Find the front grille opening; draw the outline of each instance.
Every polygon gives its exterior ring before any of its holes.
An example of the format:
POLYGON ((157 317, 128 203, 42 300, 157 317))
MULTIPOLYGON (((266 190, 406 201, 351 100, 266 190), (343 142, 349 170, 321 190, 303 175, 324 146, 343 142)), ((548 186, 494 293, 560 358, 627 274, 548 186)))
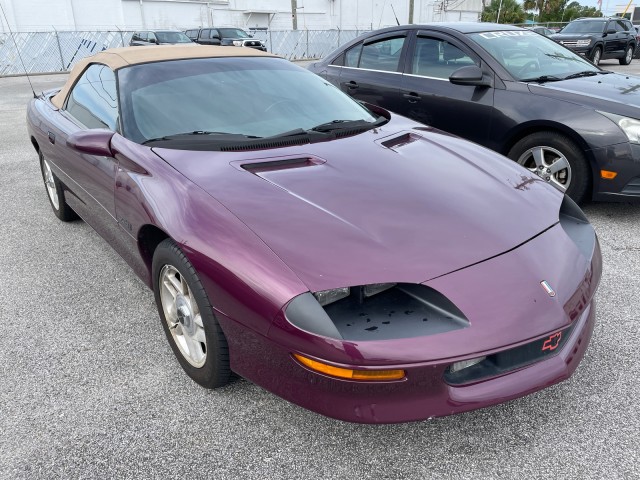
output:
POLYGON ((523 345, 487 356, 483 361, 457 371, 453 372, 450 366, 444 373, 444 380, 451 385, 462 385, 477 382, 488 378, 495 377, 549 358, 554 356, 561 351, 570 336, 574 325, 545 337, 523 345))

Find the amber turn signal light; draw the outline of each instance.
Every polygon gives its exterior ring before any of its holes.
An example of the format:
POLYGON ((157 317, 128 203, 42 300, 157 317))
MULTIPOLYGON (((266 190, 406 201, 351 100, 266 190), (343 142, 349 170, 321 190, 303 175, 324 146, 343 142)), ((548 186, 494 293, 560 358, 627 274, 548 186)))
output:
POLYGON ((368 381, 382 381, 399 380, 404 378, 407 373, 403 370, 356 370, 332 366, 316 360, 313 360, 302 355, 293 353, 293 357, 303 365, 314 371, 325 374, 329 376, 351 380, 368 381))
POLYGON ((601 177, 604 179, 613 180, 617 176, 617 172, 604 170, 601 170, 601 177))

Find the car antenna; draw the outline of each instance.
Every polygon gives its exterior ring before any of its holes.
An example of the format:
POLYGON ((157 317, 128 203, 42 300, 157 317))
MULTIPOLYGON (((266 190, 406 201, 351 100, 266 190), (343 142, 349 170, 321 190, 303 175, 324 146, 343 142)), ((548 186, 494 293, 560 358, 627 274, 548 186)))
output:
POLYGON ((14 44, 19 58, 27 79, 31 88, 34 98, 38 98, 37 97, 29 76, 21 54, 16 41, 5 12, 0 2, 0 9, 4 18, 4 19, 7 24, 8 29, 14 44))
POLYGON ((397 17, 397 15, 393 6, 393 4, 389 5, 391 6, 394 16, 398 26, 400 25, 400 23, 397 17))

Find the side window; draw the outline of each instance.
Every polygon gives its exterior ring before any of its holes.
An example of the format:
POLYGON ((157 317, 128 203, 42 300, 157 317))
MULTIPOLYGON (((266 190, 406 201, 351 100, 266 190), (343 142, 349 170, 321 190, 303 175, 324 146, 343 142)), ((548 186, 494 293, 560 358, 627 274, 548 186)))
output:
POLYGON ((140 40, 144 41, 148 41, 148 32, 141 32, 139 36, 140 36, 140 40))
POLYGON ((157 42, 157 39, 155 33, 151 32, 149 32, 148 37, 148 41, 156 40, 157 42))
POLYGON ((134 32, 132 36, 132 40, 137 41, 141 40, 140 39, 139 33, 138 32, 134 32))
POLYGON ((386 39, 371 43, 363 46, 360 58, 359 68, 398 72, 398 68, 403 46, 405 42, 405 37, 386 39))
POLYGON ((358 44, 345 52, 344 62, 344 66, 349 67, 358 67, 358 63, 359 61, 362 48, 362 44, 358 44))
POLYGON ((444 79, 448 79, 453 72, 463 66, 474 65, 479 64, 463 51, 454 45, 446 41, 434 38, 424 37, 418 37, 416 43, 412 61, 411 74, 444 79))
POLYGON ((104 128, 112 130, 116 130, 118 110, 115 75, 110 68, 99 64, 92 64, 84 73, 70 92, 65 108, 66 112, 88 128, 104 128))
POLYGON ((616 31, 618 32, 622 32, 626 31, 624 27, 624 23, 621 21, 615 21, 614 23, 616 31))
POLYGON ((210 38, 215 39, 220 38, 220 35, 218 31, 219 30, 213 29, 211 30, 210 31, 210 38))

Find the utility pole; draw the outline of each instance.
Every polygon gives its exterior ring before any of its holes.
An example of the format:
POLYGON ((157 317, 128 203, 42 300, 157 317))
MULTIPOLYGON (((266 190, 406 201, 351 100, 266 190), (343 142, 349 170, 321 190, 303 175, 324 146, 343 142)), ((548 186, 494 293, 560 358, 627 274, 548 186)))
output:
POLYGON ((293 30, 297 30, 297 0, 291 0, 292 23, 293 30))
POLYGON ((413 24, 414 16, 414 0, 409 0, 409 17, 408 22, 409 24, 413 24))

